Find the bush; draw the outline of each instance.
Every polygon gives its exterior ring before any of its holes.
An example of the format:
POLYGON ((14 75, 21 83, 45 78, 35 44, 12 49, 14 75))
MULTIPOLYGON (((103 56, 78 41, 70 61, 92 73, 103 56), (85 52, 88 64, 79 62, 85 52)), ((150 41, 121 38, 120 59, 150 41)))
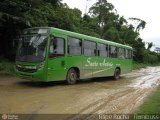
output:
POLYGON ((0 60, 0 74, 8 74, 13 75, 14 73, 14 63, 13 62, 9 62, 9 61, 5 59, 6 60, 0 60))
POLYGON ((148 50, 144 50, 143 59, 144 62, 147 63, 151 63, 151 64, 159 62, 158 61, 158 57, 156 53, 155 55, 155 53, 148 50))

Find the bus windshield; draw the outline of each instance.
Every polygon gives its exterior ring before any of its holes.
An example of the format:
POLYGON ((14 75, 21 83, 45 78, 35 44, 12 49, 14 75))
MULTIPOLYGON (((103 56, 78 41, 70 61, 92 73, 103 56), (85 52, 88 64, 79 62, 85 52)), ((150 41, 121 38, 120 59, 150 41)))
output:
POLYGON ((20 39, 19 47, 17 53, 16 59, 21 61, 32 62, 36 62, 43 61, 45 58, 46 51, 47 41, 47 36, 45 35, 38 34, 36 35, 29 35, 29 36, 27 35, 23 36, 21 40, 20 39))

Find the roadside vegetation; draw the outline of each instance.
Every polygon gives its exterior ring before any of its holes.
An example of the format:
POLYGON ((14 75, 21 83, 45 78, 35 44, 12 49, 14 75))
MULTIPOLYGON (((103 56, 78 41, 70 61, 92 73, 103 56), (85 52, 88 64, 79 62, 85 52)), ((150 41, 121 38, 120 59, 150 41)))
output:
POLYGON ((133 69, 135 70, 136 69, 145 68, 151 66, 160 66, 160 63, 141 63, 134 61, 133 62, 133 69))
POLYGON ((146 100, 139 108, 135 113, 138 114, 159 114, 160 112, 160 86, 158 86, 156 90, 154 90, 156 91, 152 93, 146 100))
POLYGON ((134 61, 142 63, 150 63, 152 64, 160 61, 159 55, 155 52, 150 51, 154 43, 145 43, 140 36, 140 31, 144 30, 147 23, 143 20, 139 18, 132 17, 127 19, 123 16, 119 15, 118 12, 112 3, 110 3, 106 0, 99 0, 89 8, 89 12, 84 14, 77 8, 71 9, 67 4, 62 2, 62 0, 5 0, 1 0, 0 3, 1 8, 0 9, 0 36, 1 40, 0 49, 0 57, 3 57, 13 61, 15 59, 16 47, 17 49, 19 39, 23 29, 31 27, 55 27, 92 36, 123 44, 132 46, 134 50, 134 58, 133 56, 134 61))
POLYGON ((144 120, 149 120, 153 119, 155 120, 159 120, 160 106, 160 101, 159 103, 160 99, 160 95, 159 97, 160 93, 160 86, 158 86, 146 99, 143 104, 139 107, 138 108, 130 118, 129 120, 141 120, 139 119, 144 120), (138 115, 138 119, 137 117, 138 115))
POLYGON ((4 60, 0 60, 0 75, 14 75, 14 63, 7 60, 8 59, 2 59, 4 60))

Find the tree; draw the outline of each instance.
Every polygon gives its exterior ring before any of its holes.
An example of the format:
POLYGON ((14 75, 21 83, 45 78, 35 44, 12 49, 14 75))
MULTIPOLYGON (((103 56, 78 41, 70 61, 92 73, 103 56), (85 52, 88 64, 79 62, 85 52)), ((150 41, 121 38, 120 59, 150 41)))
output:
POLYGON ((131 18, 127 20, 122 16, 119 15, 114 7, 114 5, 110 3, 106 0, 99 0, 90 8, 89 13, 82 16, 80 9, 73 9, 69 8, 67 4, 60 3, 63 0, 0 0, 0 36, 1 40, 0 49, 0 55, 10 59, 14 59, 15 53, 15 47, 13 46, 14 40, 17 36, 20 36, 21 32, 24 28, 33 27, 38 27, 47 26, 60 28, 92 36, 97 37, 116 42, 132 46, 134 50, 134 60, 141 62, 149 62, 153 63, 160 59, 160 54, 157 58, 157 53, 149 51, 153 46, 152 42, 148 44, 148 49, 146 49, 143 40, 139 35, 139 31, 145 29, 146 22, 138 18, 131 18), (130 21, 133 22, 131 25, 130 21))
POLYGON ((152 42, 149 42, 147 43, 148 45, 147 49, 150 50, 152 48, 153 44, 152 42))
POLYGON ((130 18, 128 19, 135 22, 135 27, 136 25, 135 29, 136 27, 136 32, 139 32, 140 30, 145 28, 146 22, 145 21, 138 18, 130 18))
POLYGON ((61 1, 63 0, 43 0, 47 3, 51 3, 54 8, 56 8, 62 5, 61 1))
POLYGON ((10 59, 14 59, 16 49, 15 48, 13 45, 14 41, 15 38, 21 34, 21 32, 24 28, 38 26, 48 26, 48 19, 49 17, 54 15, 54 9, 51 4, 52 3, 47 3, 43 1, 45 0, 2 0, 4 1, 0 1, 0 34, 1 39, 0 50, 0 56, 3 56, 10 59))
POLYGON ((101 39, 102 38, 104 38, 103 35, 105 33, 104 28, 107 22, 107 20, 112 13, 110 13, 114 10, 114 6, 110 3, 106 1, 108 0, 99 0, 90 8, 89 12, 92 17, 96 17, 98 18, 98 22, 97 20, 100 30, 101 39))

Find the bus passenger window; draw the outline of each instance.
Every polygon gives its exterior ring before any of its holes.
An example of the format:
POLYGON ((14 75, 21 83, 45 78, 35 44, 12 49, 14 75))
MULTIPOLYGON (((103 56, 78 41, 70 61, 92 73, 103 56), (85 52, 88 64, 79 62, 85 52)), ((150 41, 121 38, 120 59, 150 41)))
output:
POLYGON ((129 57, 127 58, 132 59, 132 52, 133 51, 129 50, 128 55, 129 57))
POLYGON ((118 58, 126 59, 125 58, 125 49, 123 48, 119 48, 118 51, 118 58))
POLYGON ((85 40, 83 43, 83 45, 84 49, 83 47, 84 55, 89 56, 96 56, 96 43, 95 42, 87 41, 85 40))
POLYGON ((82 49, 82 41, 80 39, 69 37, 68 40, 68 53, 72 55, 81 55, 82 49))
POLYGON ((117 58, 117 55, 118 51, 117 47, 113 46, 110 46, 109 49, 109 56, 113 58, 117 58))
POLYGON ((98 43, 97 45, 98 55, 98 56, 103 57, 108 57, 108 45, 98 43))
POLYGON ((65 54, 64 49, 64 39, 63 38, 55 37, 51 40, 50 48, 49 57, 55 57, 60 56, 64 56, 64 52, 65 54))
POLYGON ((132 51, 131 50, 127 50, 126 48, 126 59, 132 59, 132 51))

